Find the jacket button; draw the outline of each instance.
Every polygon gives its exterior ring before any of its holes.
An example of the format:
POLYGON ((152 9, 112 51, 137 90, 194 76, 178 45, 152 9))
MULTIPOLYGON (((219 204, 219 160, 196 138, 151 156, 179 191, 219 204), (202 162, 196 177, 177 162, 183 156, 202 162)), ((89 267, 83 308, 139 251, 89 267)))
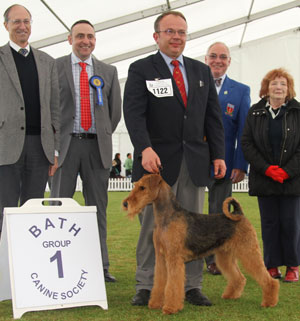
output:
POLYGON ((24 107, 19 108, 22 110, 24 110, 24 107))
POLYGON ((22 125, 21 130, 24 130, 24 127, 22 125))
POLYGON ((184 120, 186 120, 187 119, 187 115, 184 115, 184 120))
POLYGON ((183 144, 186 144, 186 142, 187 141, 183 140, 183 144))

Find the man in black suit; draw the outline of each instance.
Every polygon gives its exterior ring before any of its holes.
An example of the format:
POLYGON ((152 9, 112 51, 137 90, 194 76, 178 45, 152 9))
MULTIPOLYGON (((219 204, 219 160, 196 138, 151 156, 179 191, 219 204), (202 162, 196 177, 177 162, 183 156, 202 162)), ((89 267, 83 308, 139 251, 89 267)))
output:
MULTIPOLYGON (((212 76, 209 67, 198 61, 182 56, 186 41, 187 25, 185 17, 179 12, 170 11, 164 13, 157 18, 154 25, 155 32, 153 36, 159 48, 159 52, 146 58, 136 61, 130 66, 124 94, 124 115, 126 124, 134 149, 133 181, 137 181, 146 172, 155 173, 161 171, 163 177, 171 187, 181 205, 188 210, 200 213, 203 209, 205 187, 209 181, 210 165, 213 161, 215 177, 220 179, 224 176, 226 168, 224 161, 224 132, 218 98, 212 76), (179 61, 179 71, 177 66, 175 60, 179 61)), ((153 227, 152 207, 148 205, 140 216, 141 226, 140 236, 137 249, 136 294, 132 301, 132 305, 147 305, 153 283, 155 257, 152 239, 153 227)), ((198 260, 186 264, 186 281, 185 288, 187 301, 195 305, 212 305, 207 297, 201 293, 203 260, 198 260)))

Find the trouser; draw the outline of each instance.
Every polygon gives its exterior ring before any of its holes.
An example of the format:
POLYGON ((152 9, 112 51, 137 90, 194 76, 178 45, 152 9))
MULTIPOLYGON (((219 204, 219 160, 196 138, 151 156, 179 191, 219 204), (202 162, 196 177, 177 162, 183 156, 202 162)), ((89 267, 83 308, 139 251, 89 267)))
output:
MULTIPOLYGON (((151 290, 153 285, 154 270, 155 262, 155 252, 153 242, 153 237, 154 221, 152 205, 148 205, 140 215, 141 229, 136 252, 137 258, 137 264, 136 277, 137 283, 136 290, 145 289, 151 290)), ((203 208, 205 193, 205 187, 196 187, 192 182, 188 173, 185 161, 183 161, 177 182, 172 186, 172 190, 182 207, 189 211, 199 213, 203 213, 203 208)), ((185 291, 195 288, 201 289, 203 264, 203 260, 196 260, 186 264, 186 278, 185 291)))

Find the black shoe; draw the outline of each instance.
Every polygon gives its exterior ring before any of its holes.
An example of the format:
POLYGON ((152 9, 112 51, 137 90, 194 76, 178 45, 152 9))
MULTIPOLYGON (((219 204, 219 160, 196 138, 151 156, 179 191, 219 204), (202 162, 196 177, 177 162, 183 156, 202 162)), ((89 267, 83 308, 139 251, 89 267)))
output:
POLYGON ((105 282, 116 282, 116 278, 109 273, 108 270, 104 269, 104 274, 105 282))
POLYGON ((150 298, 150 295, 151 291, 146 289, 139 289, 136 294, 133 298, 131 304, 135 306, 147 306, 150 298))
POLYGON ((186 292, 186 297, 185 295, 186 301, 187 301, 191 304, 195 305, 204 306, 211 306, 212 304, 206 296, 201 293, 200 289, 196 288, 195 288, 186 292))

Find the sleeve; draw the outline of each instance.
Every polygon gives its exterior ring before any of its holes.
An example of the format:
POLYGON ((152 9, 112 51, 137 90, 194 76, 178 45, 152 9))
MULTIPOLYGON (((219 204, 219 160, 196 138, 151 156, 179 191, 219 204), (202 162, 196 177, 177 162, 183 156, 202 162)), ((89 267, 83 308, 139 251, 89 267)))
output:
POLYGON ((57 151, 61 150, 60 149, 60 103, 59 88, 58 77, 56 61, 54 59, 52 63, 51 73, 50 78, 51 76, 51 94, 50 98, 51 118, 51 123, 54 134, 54 149, 57 151))
POLYGON ((146 148, 152 146, 147 128, 146 116, 148 104, 148 97, 146 85, 146 78, 142 72, 143 68, 141 68, 140 64, 133 63, 129 68, 127 81, 126 82, 124 94, 124 102, 123 106, 125 123, 130 137, 135 150, 138 155, 146 148))
POLYGON ((114 66, 114 70, 111 88, 109 99, 109 107, 111 123, 112 128, 112 132, 114 132, 121 118, 121 93, 120 86, 118 78, 117 70, 114 66))
POLYGON ((251 109, 250 109, 247 116, 243 132, 241 139, 241 144, 242 150, 244 154, 245 159, 250 163, 251 168, 253 168, 258 172, 264 175, 266 171, 270 164, 268 163, 260 152, 256 145, 255 139, 253 133, 254 131, 253 124, 251 121, 252 117, 251 116, 251 109))
POLYGON ((211 160, 220 159, 225 159, 225 143, 224 130, 222 118, 221 110, 218 97, 212 75, 208 67, 209 81, 209 89, 207 105, 206 113, 205 118, 205 132, 209 146, 211 160))
POLYGON ((248 166, 248 162, 245 160, 241 145, 241 138, 243 131, 248 112, 249 112, 250 106, 250 88, 247 86, 245 86, 241 100, 241 102, 239 110, 238 120, 237 137, 237 143, 234 156, 234 163, 233 168, 238 169, 240 169, 246 172, 247 172, 248 166))

